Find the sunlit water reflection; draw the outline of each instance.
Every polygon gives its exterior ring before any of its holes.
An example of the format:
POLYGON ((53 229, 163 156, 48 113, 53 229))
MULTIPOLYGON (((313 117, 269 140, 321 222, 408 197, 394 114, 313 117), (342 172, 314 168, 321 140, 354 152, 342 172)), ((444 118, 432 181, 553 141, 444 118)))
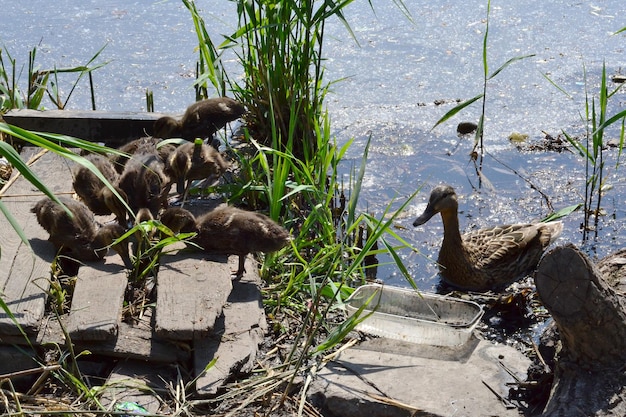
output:
MULTIPOLYGON (((355 138, 343 167, 346 177, 352 167, 359 167, 368 137, 371 143, 360 207, 380 217, 389 203, 396 208, 420 186, 422 190, 399 218, 395 231, 422 253, 400 251, 405 263, 422 289, 433 289, 438 282, 436 266, 423 256, 435 259, 443 232, 439 217, 415 230, 410 224, 425 206, 431 187, 444 181, 454 186, 459 194, 461 225, 463 231, 498 223, 522 222, 543 217, 554 210, 581 202, 584 191, 584 163, 574 152, 519 151, 507 138, 513 131, 529 135, 530 143, 542 140, 546 132, 556 137, 563 129, 575 135, 582 132, 580 113, 584 111, 585 71, 590 94, 597 94, 603 60, 610 76, 626 67, 625 34, 611 35, 626 21, 623 0, 611 0, 598 3, 540 2, 492 2, 488 56, 490 73, 512 57, 536 54, 511 65, 488 82, 485 130, 486 151, 481 182, 468 155, 474 140, 456 137, 456 123, 467 120, 477 121, 480 109, 477 104, 433 130, 434 123, 458 102, 482 93, 482 43, 485 27, 486 1, 406 2, 415 22, 411 23, 389 0, 375 0, 373 13, 366 1, 352 3, 344 13, 358 42, 351 38, 342 23, 332 19, 326 29, 326 80, 337 80, 327 101, 334 133, 340 143, 355 138), (559 92, 544 75, 568 93, 559 92)), ((94 73, 98 110, 143 111, 145 89, 154 91, 156 111, 182 112, 195 98, 193 88, 196 38, 189 13, 179 1, 140 2, 36 1, 4 4, 0 40, 19 63, 26 63, 29 49, 39 44, 36 62, 42 67, 67 67, 86 63, 103 45, 107 44, 98 62, 109 62, 94 73)), ((626 243, 624 227, 624 170, 615 168, 617 151, 609 149, 607 182, 613 186, 602 201, 608 215, 602 218, 598 242, 586 248, 601 257, 626 243)), ((196 1, 217 44, 236 28, 236 15, 234 2, 196 1)), ((581 243, 581 212, 565 218, 566 228, 558 243, 581 243)), ((69 102, 69 108, 82 109, 91 108, 87 83, 81 82, 69 102)), ((396 285, 407 285, 392 264, 379 269, 379 278, 396 285)), ((611 113, 625 108, 623 90, 611 100, 611 113)), ((226 64, 236 78, 239 71, 234 55, 225 55, 226 64)), ((71 81, 66 75, 61 80, 62 92, 67 95, 71 81)))

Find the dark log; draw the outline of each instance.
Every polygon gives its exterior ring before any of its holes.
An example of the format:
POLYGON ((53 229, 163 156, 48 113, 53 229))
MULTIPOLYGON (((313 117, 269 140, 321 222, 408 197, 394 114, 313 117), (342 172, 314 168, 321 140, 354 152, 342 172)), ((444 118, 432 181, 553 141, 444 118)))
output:
POLYGON ((607 256, 596 265, 583 253, 573 246, 569 245, 554 249, 545 255, 538 267, 535 279, 539 296, 556 323, 561 340, 561 348, 557 355, 555 376, 550 397, 542 416, 625 416, 626 410, 626 296, 614 287, 621 289, 622 275, 626 274, 626 250, 607 256))

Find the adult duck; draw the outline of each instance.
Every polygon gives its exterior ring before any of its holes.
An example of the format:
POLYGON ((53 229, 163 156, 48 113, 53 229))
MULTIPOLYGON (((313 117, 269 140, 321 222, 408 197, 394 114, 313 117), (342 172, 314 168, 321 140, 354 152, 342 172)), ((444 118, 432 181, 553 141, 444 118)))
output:
POLYGON ((110 223, 100 226, 96 222, 93 214, 85 204, 67 197, 58 198, 69 211, 71 215, 58 203, 46 197, 36 203, 31 210, 36 216, 39 223, 49 234, 49 240, 61 254, 78 261, 85 262, 97 261, 103 259, 108 251, 109 247, 113 248, 121 257, 126 268, 132 268, 127 242, 123 241, 111 246, 117 239, 124 235, 126 229, 117 223, 110 223))
POLYGON ((413 226, 423 225, 436 214, 440 212, 444 228, 444 238, 439 252, 438 261, 442 278, 452 286, 468 290, 484 291, 504 286, 534 271, 547 246, 559 236, 563 227, 562 222, 558 221, 539 223, 511 224, 481 229, 461 235, 459 228, 457 195, 450 185, 442 185, 436 187, 431 193, 427 207, 422 214, 414 221, 413 226))
POLYGON ((189 106, 180 120, 167 116, 157 119, 154 125, 154 136, 165 139, 179 137, 191 141, 197 138, 211 138, 215 132, 224 127, 226 124, 239 118, 246 112, 245 107, 237 101, 228 97, 219 97, 199 101, 189 106))

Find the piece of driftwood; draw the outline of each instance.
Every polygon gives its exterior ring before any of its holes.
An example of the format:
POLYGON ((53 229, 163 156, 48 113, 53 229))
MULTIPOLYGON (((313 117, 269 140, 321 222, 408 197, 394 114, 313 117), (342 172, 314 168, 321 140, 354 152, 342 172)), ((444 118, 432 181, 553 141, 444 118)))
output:
POLYGON ((560 417, 581 416, 626 416, 626 296, 621 292, 626 274, 626 251, 607 256, 596 265, 583 253, 572 245, 554 249, 545 255, 538 267, 535 279, 539 296, 556 323, 561 340, 561 348, 557 357, 551 394, 542 416, 560 417))

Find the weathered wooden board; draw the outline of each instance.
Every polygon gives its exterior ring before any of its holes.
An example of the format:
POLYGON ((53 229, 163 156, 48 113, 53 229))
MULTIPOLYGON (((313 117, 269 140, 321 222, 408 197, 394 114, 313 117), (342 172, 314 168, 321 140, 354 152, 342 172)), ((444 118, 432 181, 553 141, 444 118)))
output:
MULTIPOLYGON (((7 374, 15 372, 22 371, 38 367, 39 365, 34 359, 36 355, 30 348, 26 347, 4 346, 0 346, 0 374, 7 374)), ((0 380, 2 380, 1 376, 0 380)))
POLYGON ((129 359, 148 360, 152 362, 171 363, 185 361, 189 360, 191 356, 190 352, 192 347, 189 343, 166 341, 153 337, 151 309, 147 309, 140 323, 131 326, 124 322, 119 322, 117 338, 100 341, 76 341, 76 350, 88 350, 94 354, 98 354, 125 359, 129 359))
MULTIPOLYGON (((259 287, 260 280, 257 274, 246 273, 242 280, 233 282, 233 289, 227 303, 212 335, 208 337, 195 337, 194 342, 194 366, 196 376, 201 375, 196 381, 196 393, 201 396, 215 395, 232 374, 249 372, 252 368, 258 351, 258 345, 262 342, 267 326, 259 287), (214 358, 218 358, 213 366, 204 372, 205 368, 214 358)), ((249 272, 255 270, 248 258, 246 268, 249 272)))
POLYGON ((119 255, 110 252, 103 263, 95 263, 82 266, 79 271, 72 301, 67 328, 72 340, 104 340, 116 337, 121 316, 121 310, 125 291, 127 284, 127 272, 119 255))
POLYGON ((235 257, 228 261, 229 257, 182 250, 161 256, 161 263, 157 280, 157 302, 155 330, 158 336, 169 339, 178 340, 193 340, 194 335, 206 335, 210 333, 232 289, 231 270, 236 267, 235 257))
MULTIPOLYGON (((38 223, 30 209, 43 195, 22 177, 17 180, 2 197, 2 201, 28 239, 29 245, 23 242, 4 216, 0 216, 0 247, 2 251, 0 258, 0 295, 24 331, 31 336, 36 334, 45 310, 46 293, 49 287, 50 266, 56 254, 53 246, 47 241, 48 235, 38 223)), ((67 192, 71 190, 71 172, 69 166, 63 158, 53 153, 45 153, 31 168, 54 193, 67 192)), ((0 335, 17 335, 21 334, 14 322, 4 311, 0 310, 0 335)), ((27 160, 30 155, 26 154, 22 159, 27 160)))
POLYGON ((151 414, 162 412, 161 403, 156 392, 162 392, 166 390, 165 381, 172 381, 176 380, 175 370, 170 364, 157 366, 144 361, 126 360, 118 363, 109 376, 103 390, 100 402, 108 409, 115 411, 134 411, 125 406, 129 403, 138 405, 151 414))
POLYGON ((49 110, 43 111, 23 109, 9 111, 2 116, 7 123, 29 130, 43 132, 63 134, 95 142, 102 142, 109 146, 116 147, 130 140, 145 136, 150 135, 155 121, 164 114, 159 113, 135 112, 78 111, 68 110, 49 110))

